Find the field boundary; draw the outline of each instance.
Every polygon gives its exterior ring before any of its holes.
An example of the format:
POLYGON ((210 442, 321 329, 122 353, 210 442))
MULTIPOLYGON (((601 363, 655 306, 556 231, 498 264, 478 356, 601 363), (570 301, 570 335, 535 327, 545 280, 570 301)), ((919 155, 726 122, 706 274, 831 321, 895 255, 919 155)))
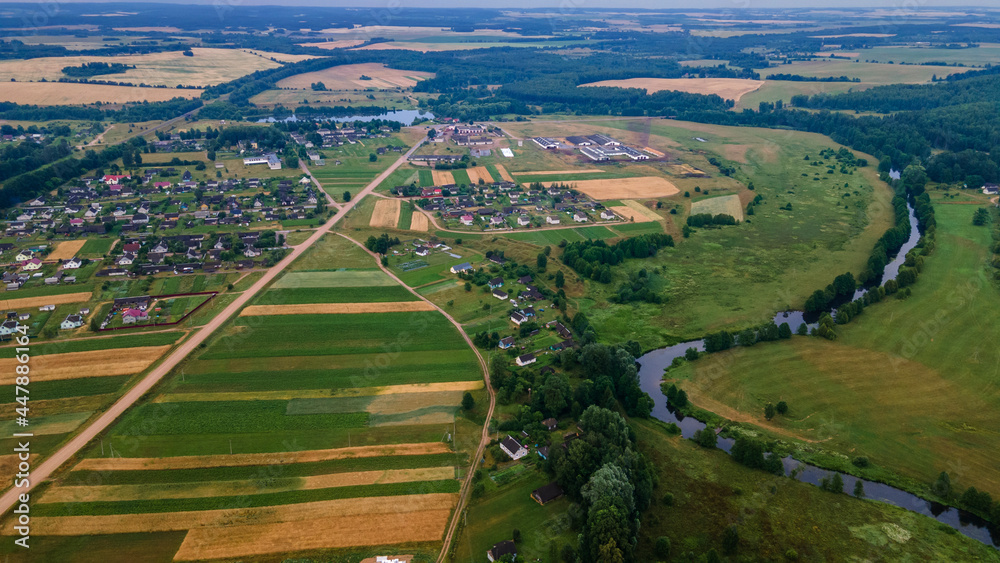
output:
POLYGON ((217 292, 200 292, 196 293, 191 293, 171 294, 158 296, 154 296, 157 300, 168 298, 195 296, 209 295, 208 299, 203 302, 188 312, 182 317, 176 321, 165 323, 156 323, 140 325, 133 325, 125 327, 99 328, 96 332, 105 332, 139 328, 172 326, 181 323, 208 303, 219 293, 217 292))

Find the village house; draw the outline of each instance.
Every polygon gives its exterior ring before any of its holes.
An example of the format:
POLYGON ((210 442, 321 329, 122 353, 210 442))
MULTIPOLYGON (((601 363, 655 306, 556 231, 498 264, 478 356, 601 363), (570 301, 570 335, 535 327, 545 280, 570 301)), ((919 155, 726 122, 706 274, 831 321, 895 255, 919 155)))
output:
POLYGON ((77 314, 71 314, 64 319, 60 325, 61 329, 73 329, 78 328, 83 325, 83 320, 81 316, 77 314))
POLYGON ((526 354, 516 358, 515 362, 518 366, 523 367, 535 363, 538 359, 532 354, 526 354))
POLYGON ((526 448, 514 438, 509 435, 500 443, 501 449, 513 460, 517 460, 525 456, 528 452, 526 448))

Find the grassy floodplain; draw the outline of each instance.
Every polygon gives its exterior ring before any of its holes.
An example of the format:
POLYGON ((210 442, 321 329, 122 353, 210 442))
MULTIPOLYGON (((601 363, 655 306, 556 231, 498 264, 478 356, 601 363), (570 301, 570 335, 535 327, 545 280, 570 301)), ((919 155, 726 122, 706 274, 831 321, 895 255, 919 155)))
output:
POLYGON ((936 204, 937 247, 926 263, 909 299, 892 299, 876 306, 850 324, 839 328, 836 342, 804 337, 737 351, 719 377, 709 376, 708 362, 695 362, 670 372, 669 377, 680 379, 696 405, 736 420, 749 422, 794 440, 807 456, 811 455, 828 464, 849 464, 848 456, 868 456, 874 464, 873 475, 884 469, 926 486, 942 471, 948 471, 958 491, 970 486, 1000 495, 1000 478, 996 473, 995 454, 1000 448, 1000 437, 996 432, 1000 402, 993 374, 999 355, 984 334, 989 334, 994 323, 991 312, 1000 306, 1000 296, 989 272, 990 227, 974 227, 970 219, 977 206, 936 204), (785 400, 790 407, 789 415, 768 422, 763 419, 764 403, 785 400))

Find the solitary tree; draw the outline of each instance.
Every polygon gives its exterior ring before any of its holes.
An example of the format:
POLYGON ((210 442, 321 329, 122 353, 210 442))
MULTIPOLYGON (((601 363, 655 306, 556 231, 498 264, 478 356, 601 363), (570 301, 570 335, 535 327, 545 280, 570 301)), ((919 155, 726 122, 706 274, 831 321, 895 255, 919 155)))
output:
POLYGON ((782 415, 786 414, 788 410, 788 406, 786 402, 784 401, 779 401, 779 402, 776 407, 777 413, 782 415))
POLYGON ((950 477, 947 472, 941 472, 937 479, 933 485, 933 490, 939 497, 946 498, 950 496, 951 492, 951 488, 950 477))
POLYGON ((737 549, 739 541, 739 536, 737 526, 734 523, 725 529, 722 540, 722 545, 724 552, 728 555, 732 555, 737 549))
POLYGON ((776 412, 775 406, 771 403, 767 403, 764 410, 766 420, 771 420, 775 416, 776 412))
POLYGON ((547 256, 543 253, 539 253, 536 260, 537 266, 539 272, 544 272, 546 268, 547 264, 547 256))
POLYGON ((555 287, 560 288, 564 286, 565 281, 565 277, 562 271, 560 270, 555 273, 555 287))
POLYGON ((343 198, 345 202, 349 202, 350 201, 352 196, 350 191, 345 191, 343 194, 343 198))
POLYGON ((865 498, 865 493, 863 483, 859 478, 855 483, 854 492, 854 496, 858 498, 865 498))

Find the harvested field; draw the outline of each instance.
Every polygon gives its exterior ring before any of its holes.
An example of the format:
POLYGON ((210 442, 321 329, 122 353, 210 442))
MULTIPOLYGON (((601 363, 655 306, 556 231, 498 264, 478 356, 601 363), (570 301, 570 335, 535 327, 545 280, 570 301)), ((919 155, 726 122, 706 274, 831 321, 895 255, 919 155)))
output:
POLYGON ((375 515, 325 517, 288 523, 226 527, 222 529, 203 528, 189 531, 175 556, 175 560, 197 560, 252 556, 293 552, 302 550, 441 541, 451 511, 450 507, 446 509, 394 511, 375 515))
POLYGON ((350 287, 388 286, 398 286, 396 282, 380 270, 345 270, 342 271, 290 272, 274 283, 272 287, 278 289, 303 288, 350 287))
POLYGON ((466 171, 469 177, 471 184, 478 184, 480 178, 486 183, 492 183, 494 180, 488 169, 484 166, 474 166, 476 167, 467 168, 466 171))
POLYGON ((430 510, 441 510, 450 511, 456 495, 448 493, 435 494, 353 498, 265 507, 140 514, 98 515, 55 517, 40 517, 35 521, 40 535, 89 535, 105 533, 134 533, 226 527, 225 533, 213 528, 212 533, 228 541, 234 530, 252 524, 262 524, 293 523, 315 519, 328 518, 332 513, 349 520, 363 521, 365 516, 380 516, 430 510))
POLYGON ((503 181, 511 182, 515 181, 509 172, 505 168, 502 164, 496 164, 495 166, 503 181))
POLYGON ((330 90, 348 90, 376 88, 381 89, 408 88, 415 86, 420 79, 434 77, 433 73, 408 70, 400 70, 389 68, 380 63, 362 63, 364 64, 342 65, 318 71, 293 76, 279 81, 277 86, 283 88, 310 89, 310 85, 317 82, 321 82, 330 90), (371 80, 360 80, 361 75, 371 77, 371 80))
POLYGON ((834 57, 857 58, 860 56, 860 52, 847 52, 834 51, 830 52, 819 52, 813 53, 813 56, 820 57, 834 57))
POLYGON ((747 152, 750 147, 749 145, 741 144, 727 144, 722 146, 723 154, 727 159, 742 163, 747 163, 747 152))
POLYGON ((311 490, 329 488, 424 481, 446 480, 455 478, 455 468, 446 466, 410 469, 383 470, 337 473, 284 479, 227 481, 209 482, 129 485, 83 486, 57 486, 51 489, 40 499, 41 503, 110 501, 194 498, 206 498, 220 496, 236 496, 300 490, 311 490))
POLYGON ((621 80, 608 80, 579 85, 580 87, 597 86, 602 86, 628 88, 643 88, 650 94, 660 91, 668 90, 707 95, 716 94, 725 99, 730 99, 737 101, 744 95, 760 88, 765 83, 760 80, 725 78, 680 78, 674 79, 652 78, 634 78, 621 80))
POLYGON ((653 155, 661 158, 665 156, 665 153, 662 152, 657 150, 650 147, 643 147, 643 151, 653 155))
MULTIPOLYGON (((672 183, 661 177, 636 177, 634 178, 623 178, 575 181, 570 185, 595 200, 621 199, 635 199, 665 197, 677 194, 679 191, 672 183)), ((552 182, 548 185, 552 185, 559 182, 552 182)))
POLYGON ((359 387, 331 389, 260 391, 238 392, 174 393, 158 395, 154 402, 228 401, 251 400, 286 400, 312 398, 357 397, 385 395, 431 393, 454 391, 460 392, 478 390, 485 384, 481 381, 466 381, 408 384, 374 387, 359 387))
POLYGON ((0 306, 8 310, 16 310, 22 308, 39 307, 47 305, 57 305, 71 303, 85 302, 90 300, 92 296, 92 292, 79 292, 75 293, 70 293, 39 297, 31 297, 12 299, 0 299, 0 306))
POLYGON ((438 186, 450 184, 454 184, 455 182, 454 178, 451 172, 446 170, 437 170, 432 170, 433 183, 438 186))
POLYGON ((77 470, 145 470, 168 469, 191 469, 211 467, 227 467, 300 463, 352 458, 379 457, 394 455, 420 455, 440 453, 447 453, 451 451, 446 443, 419 443, 353 447, 332 449, 274 453, 190 456, 159 458, 89 458, 82 461, 73 468, 77 470))
POLYGON ((84 239, 82 240, 77 240, 60 242, 56 247, 46 258, 47 261, 60 260, 66 260, 75 257, 82 247, 88 242, 84 239))
POLYGON ((175 97, 196 98, 202 94, 200 89, 148 88, 94 84, 73 84, 69 86, 55 82, 7 82, 0 92, 0 101, 48 106, 57 105, 91 104, 98 102, 115 104, 129 102, 156 102, 167 101, 175 97))
POLYGON ((629 206, 614 206, 609 208, 609 209, 627 221, 631 220, 636 223, 656 221, 660 219, 659 217, 655 218, 649 217, 646 213, 637 210, 629 206))
MULTIPOLYGON (((164 354, 172 346, 149 346, 117 350, 101 350, 37 356, 32 358, 32 381, 37 382, 92 377, 102 377, 134 374, 143 371, 164 354)), ((14 368, 19 363, 14 358, 0 359, 0 385, 13 385, 15 376, 14 368)))
POLYGON ((257 305, 246 307, 239 316, 297 315, 308 314, 353 314, 399 312, 432 311, 436 310, 433 305, 423 301, 411 301, 409 302, 382 302, 360 303, 329 303, 285 305, 257 305))
POLYGON ((518 176, 547 175, 564 174, 579 174, 600 173, 605 172, 605 170, 599 169, 573 169, 571 170, 538 171, 522 172, 516 172, 517 177, 518 176))
MULTIPOLYGON (((255 71, 275 68, 282 65, 266 58, 235 49, 193 47, 193 57, 184 57, 173 51, 134 55, 100 56, 44 57, 27 60, 0 60, 0 79, 5 83, 4 92, 10 92, 16 85, 9 80, 14 78, 19 84, 44 79, 51 81, 64 77, 62 69, 67 66, 76 66, 90 62, 120 63, 137 66, 122 73, 102 75, 101 79, 171 87, 162 89, 104 86, 108 88, 119 88, 127 92, 148 92, 147 96, 164 96, 164 100, 175 96, 197 97, 201 94, 199 90, 173 89, 178 84, 198 87, 226 82, 255 71)), ((101 85, 70 84, 57 84, 53 87, 73 92, 86 86, 96 87, 101 85)), ((144 99, 133 93, 137 100, 144 99)))
POLYGON ((425 232, 429 230, 430 226, 428 217, 423 213, 419 211, 413 211, 412 214, 410 228, 411 231, 420 231, 425 232))
POLYGON ((380 199, 376 202, 372 216, 369 222, 369 226, 380 228, 395 228, 398 223, 399 215, 401 207, 401 202, 397 199, 380 199))
POLYGON ((703 177, 708 176, 704 172, 688 164, 684 163, 684 164, 672 165, 668 166, 671 172, 680 176, 689 177, 703 177))
POLYGON ((707 213, 712 215, 723 214, 731 215, 739 221, 744 219, 743 212, 743 208, 738 195, 727 195, 729 196, 716 197, 699 201, 692 204, 691 215, 707 213))
POLYGON ((621 202, 627 207, 632 210, 634 215, 640 214, 652 221, 660 221, 664 219, 652 209, 649 207, 637 201, 631 200, 625 200, 621 202))
POLYGON ((307 47, 311 47, 323 49, 329 49, 348 48, 360 45, 366 42, 362 39, 358 39, 354 40, 341 40, 316 42, 297 44, 300 46, 307 47))

